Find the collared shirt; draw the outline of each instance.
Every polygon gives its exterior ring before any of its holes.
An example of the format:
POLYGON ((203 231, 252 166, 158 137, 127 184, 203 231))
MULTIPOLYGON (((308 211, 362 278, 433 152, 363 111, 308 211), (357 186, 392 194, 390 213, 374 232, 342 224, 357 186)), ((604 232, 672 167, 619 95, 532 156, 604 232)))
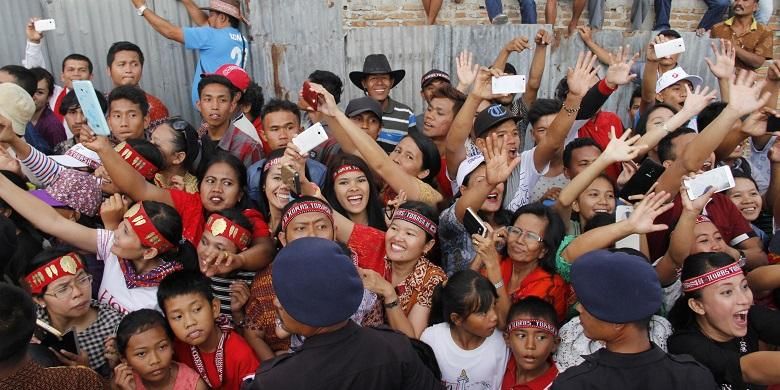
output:
POLYGON ((546 390, 550 388, 554 380, 557 376, 559 372, 554 362, 548 359, 549 367, 542 375, 526 383, 516 383, 517 366, 514 357, 511 353, 510 356, 503 379, 501 390, 546 390))
MULTIPOLYGON (((754 17, 749 28, 740 35, 735 31, 733 27, 735 17, 733 17, 713 26, 710 36, 713 38, 720 38, 730 40, 739 47, 767 59, 771 59, 773 55, 773 32, 766 25, 758 23, 754 17)), ((737 57, 734 64, 738 68, 753 70, 757 69, 746 64, 737 57)))
POLYGON ((333 389, 414 390, 443 389, 441 382, 437 380, 416 354, 408 338, 388 329, 362 328, 350 320, 344 327, 332 332, 308 337, 298 351, 292 354, 285 354, 263 363, 258 371, 254 381, 249 388, 253 390, 270 389, 280 390, 291 389, 333 389))
POLYGON ((388 102, 387 107, 383 110, 382 127, 378 136, 377 141, 382 148, 388 153, 392 151, 395 147, 408 132, 410 124, 410 117, 414 116, 413 111, 407 106, 388 97, 388 102))

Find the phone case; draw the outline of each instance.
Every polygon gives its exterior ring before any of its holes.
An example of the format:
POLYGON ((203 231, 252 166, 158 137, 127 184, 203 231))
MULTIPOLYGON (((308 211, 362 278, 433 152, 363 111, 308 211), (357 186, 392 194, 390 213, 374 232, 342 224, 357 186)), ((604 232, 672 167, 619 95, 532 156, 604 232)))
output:
POLYGON ((91 81, 87 80, 73 80, 72 85, 82 111, 87 120, 89 126, 96 135, 107 136, 111 134, 102 109, 98 101, 94 87, 91 81))
POLYGON ((715 168, 689 179, 684 180, 684 186, 686 187, 688 194, 690 200, 694 200, 707 192, 708 187, 713 187, 716 192, 721 192, 734 187, 735 183, 731 170, 728 166, 720 166, 722 167, 715 168))
POLYGON ((318 94, 310 89, 310 83, 306 80, 303 85, 302 94, 303 98, 312 109, 317 110, 318 108, 318 94))
POLYGON ((39 339, 42 345, 48 348, 52 348, 56 351, 64 350, 78 355, 79 349, 75 333, 72 329, 61 336, 61 337, 50 332, 38 326, 40 336, 39 339))
MULTIPOLYGON (((636 250, 640 250, 640 234, 632 234, 619 240, 615 243, 615 248, 631 248, 636 250)), ((634 210, 633 206, 627 205, 617 205, 615 210, 616 216, 616 222, 619 222, 628 218, 633 211, 634 210)))
POLYGON ((292 139, 292 141, 299 149, 302 156, 306 155, 312 150, 327 140, 328 136, 323 126, 319 123, 316 123, 292 139))
POLYGON ((39 32, 49 31, 51 30, 55 30, 56 28, 55 20, 53 19, 41 19, 43 20, 38 20, 34 22, 34 29, 39 32))
POLYGON ((509 75, 505 76, 492 78, 492 94, 501 94, 524 93, 526 89, 526 75, 509 75))
POLYGON ((667 57, 668 56, 684 52, 685 50, 685 46, 683 38, 678 38, 666 42, 654 45, 655 54, 657 58, 667 57))
POLYGON ((645 194, 660 177, 666 169, 663 166, 647 158, 642 163, 635 174, 630 178, 621 191, 620 197, 627 200, 631 195, 645 194))
POLYGON ((479 217, 471 208, 467 208, 463 221, 464 226, 469 235, 478 234, 484 237, 487 233, 487 229, 483 221, 479 217))
POLYGON ((296 195, 301 194, 301 186, 299 174, 291 167, 287 165, 283 165, 281 169, 282 180, 284 184, 288 186, 289 190, 296 195))

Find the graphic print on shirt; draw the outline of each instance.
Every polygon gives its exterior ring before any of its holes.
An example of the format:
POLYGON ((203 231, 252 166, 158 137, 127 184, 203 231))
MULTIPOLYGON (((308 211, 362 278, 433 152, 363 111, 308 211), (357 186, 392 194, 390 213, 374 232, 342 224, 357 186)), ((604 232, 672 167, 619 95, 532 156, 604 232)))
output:
POLYGON ((471 383, 467 373, 465 369, 462 369, 460 375, 457 379, 456 383, 447 382, 446 379, 442 381, 445 386, 445 389, 450 390, 493 390, 492 385, 486 381, 482 381, 471 383))

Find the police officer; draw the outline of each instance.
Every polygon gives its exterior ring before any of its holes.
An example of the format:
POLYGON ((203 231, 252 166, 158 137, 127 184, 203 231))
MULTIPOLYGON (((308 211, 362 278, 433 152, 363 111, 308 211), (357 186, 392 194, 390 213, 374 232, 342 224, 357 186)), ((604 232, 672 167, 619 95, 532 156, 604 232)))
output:
POLYGON ((664 389, 668 390, 719 389, 711 373, 688 355, 669 355, 649 340, 648 329, 650 317, 661 308, 662 293, 659 281, 653 267, 640 257, 620 252, 597 250, 581 256, 572 264, 571 275, 572 285, 579 300, 578 310, 585 335, 590 339, 603 341, 607 347, 585 357, 584 362, 561 373, 553 384, 552 390, 585 389, 664 389))
POLYGON ((277 357, 262 364, 249 388, 254 390, 273 389, 443 389, 441 383, 415 352, 408 338, 392 331, 360 327, 349 319, 359 306, 363 296, 363 285, 355 267, 350 259, 335 242, 321 238, 305 237, 290 242, 279 252, 273 264, 272 277, 276 298, 274 304, 283 327, 287 332, 304 336, 305 340, 296 352, 277 357))

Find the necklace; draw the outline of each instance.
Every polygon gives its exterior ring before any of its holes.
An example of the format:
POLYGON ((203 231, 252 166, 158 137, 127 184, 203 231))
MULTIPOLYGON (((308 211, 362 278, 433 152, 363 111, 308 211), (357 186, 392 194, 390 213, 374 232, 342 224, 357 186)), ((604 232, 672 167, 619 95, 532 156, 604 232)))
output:
POLYGON ((210 382, 207 371, 202 360, 199 352, 196 346, 192 346, 190 347, 194 364, 199 376, 204 379, 209 388, 216 388, 222 385, 224 374, 224 344, 229 332, 223 331, 218 344, 215 357, 215 364, 218 374, 219 381, 214 387, 210 382))

